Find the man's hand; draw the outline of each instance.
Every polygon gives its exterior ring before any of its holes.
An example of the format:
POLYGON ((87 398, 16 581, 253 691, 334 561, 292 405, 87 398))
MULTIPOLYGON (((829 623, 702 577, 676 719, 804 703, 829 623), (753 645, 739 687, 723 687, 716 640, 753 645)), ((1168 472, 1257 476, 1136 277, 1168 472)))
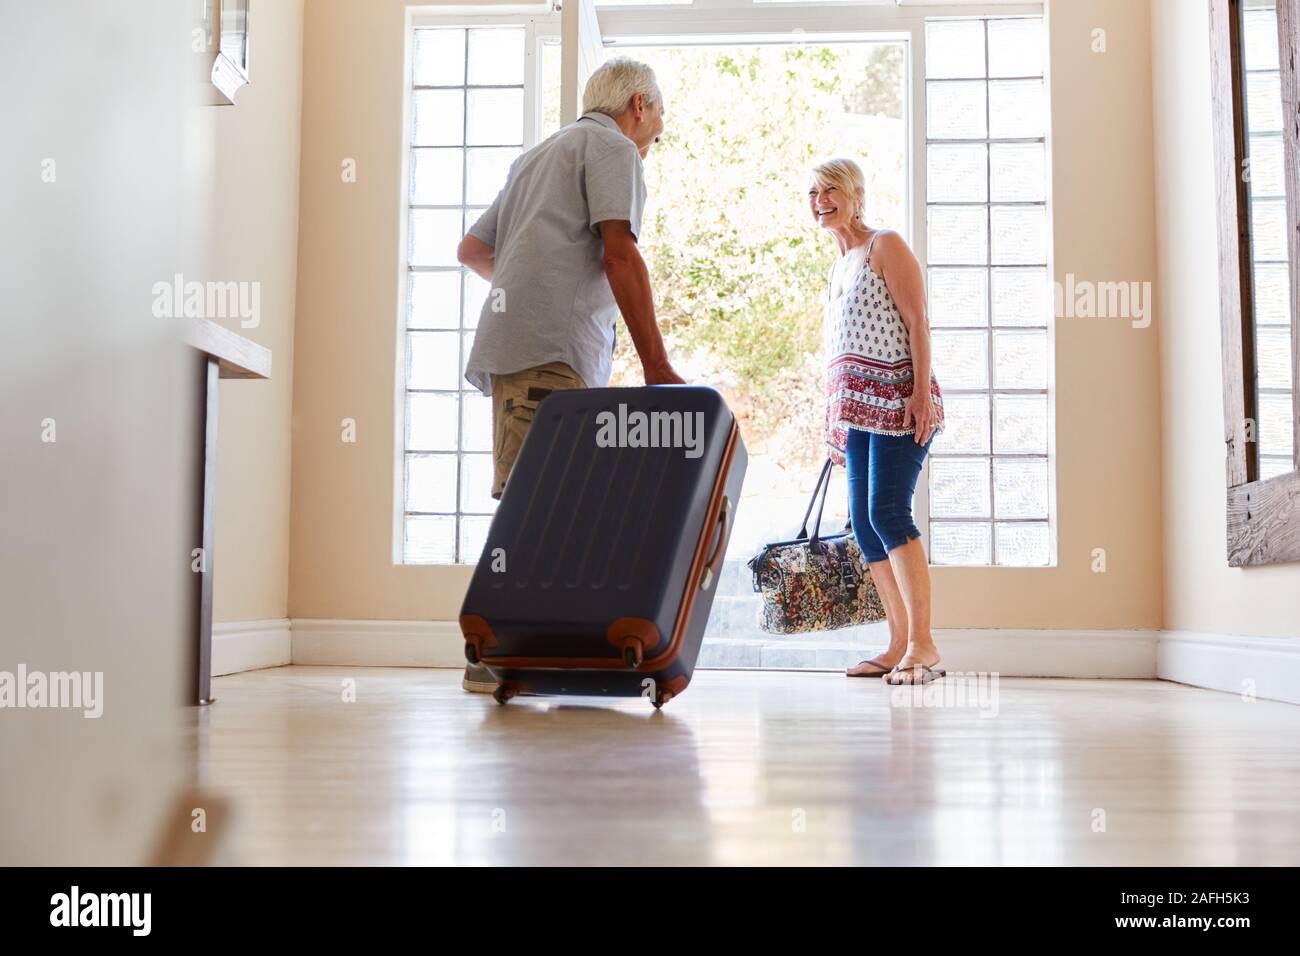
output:
POLYGON ((652 385, 685 384, 684 380, 678 375, 669 363, 666 361, 658 365, 643 365, 643 371, 644 381, 647 386, 652 385))

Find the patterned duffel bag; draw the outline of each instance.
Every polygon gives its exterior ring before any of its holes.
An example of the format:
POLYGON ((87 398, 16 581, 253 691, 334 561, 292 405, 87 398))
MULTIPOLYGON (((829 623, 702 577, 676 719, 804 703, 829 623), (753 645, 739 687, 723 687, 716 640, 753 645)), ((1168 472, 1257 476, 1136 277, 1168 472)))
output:
POLYGON ((851 529, 830 536, 820 537, 820 525, 833 462, 827 459, 815 488, 799 533, 793 540, 769 543, 747 563, 753 573, 753 587, 762 597, 758 624, 763 631, 775 634, 789 634, 832 630, 879 621, 885 618, 884 608, 851 529), (812 535, 807 534, 808 521, 820 493, 821 501, 812 535))

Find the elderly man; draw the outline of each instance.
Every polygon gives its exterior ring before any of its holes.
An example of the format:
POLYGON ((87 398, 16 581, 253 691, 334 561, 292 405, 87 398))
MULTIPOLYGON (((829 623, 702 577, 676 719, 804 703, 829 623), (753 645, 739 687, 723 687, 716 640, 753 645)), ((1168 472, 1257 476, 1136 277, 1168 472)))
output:
MULTIPOLYGON (((605 63, 591 75, 583 94, 584 115, 520 157, 510 169, 504 188, 459 244, 458 260, 491 283, 466 369, 467 380, 493 399, 494 497, 500 497, 539 402, 554 390, 606 386, 609 381, 617 317, 621 311, 642 365, 646 385, 682 383, 669 362, 656 320, 648 271, 637 247, 646 195, 642 161, 663 131, 663 102, 654 73, 648 66, 623 57, 605 63)), ((491 691, 496 684, 482 665, 469 665, 462 685, 468 690, 491 691)))

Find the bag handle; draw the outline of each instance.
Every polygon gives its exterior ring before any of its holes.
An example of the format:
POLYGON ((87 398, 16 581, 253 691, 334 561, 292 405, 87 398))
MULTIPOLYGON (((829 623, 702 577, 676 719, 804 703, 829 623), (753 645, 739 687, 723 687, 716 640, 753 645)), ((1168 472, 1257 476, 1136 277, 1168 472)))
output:
MULTIPOLYGON (((808 539, 811 543, 819 540, 821 523, 825 504, 830 484, 830 476, 833 469, 833 459, 828 458, 824 464, 806 510, 802 525, 795 539, 800 540, 808 539), (820 500, 812 535, 808 533, 808 523, 813 507, 818 501, 819 492, 820 500)), ((843 530, 848 531, 852 530, 851 516, 843 530)))
MULTIPOLYGON (((822 468, 814 488, 799 531, 794 540, 801 540, 809 538, 808 529, 808 523, 813 507, 817 502, 819 493, 821 493, 823 508, 825 500, 825 494, 823 490, 823 484, 828 490, 829 486, 829 474, 833 465, 833 460, 828 458, 822 468)), ((814 527, 814 538, 819 529, 822 514, 822 510, 818 509, 817 523, 814 527)))

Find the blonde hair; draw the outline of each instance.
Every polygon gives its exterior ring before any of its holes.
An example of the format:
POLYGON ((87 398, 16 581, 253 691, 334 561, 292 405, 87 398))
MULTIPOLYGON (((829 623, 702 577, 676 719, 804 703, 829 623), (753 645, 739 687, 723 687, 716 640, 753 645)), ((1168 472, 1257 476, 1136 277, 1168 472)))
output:
POLYGON ((585 87, 583 97, 583 112, 597 112, 616 117, 627 109, 632 98, 638 93, 642 94, 647 108, 663 103, 654 70, 646 64, 624 57, 616 57, 600 65, 590 76, 585 87))
POLYGON ((821 188, 833 186, 843 193, 850 195, 856 200, 857 208, 854 213, 854 217, 860 220, 863 207, 865 203, 865 176, 860 166, 852 159, 841 157, 834 157, 826 160, 812 167, 809 177, 821 188))

